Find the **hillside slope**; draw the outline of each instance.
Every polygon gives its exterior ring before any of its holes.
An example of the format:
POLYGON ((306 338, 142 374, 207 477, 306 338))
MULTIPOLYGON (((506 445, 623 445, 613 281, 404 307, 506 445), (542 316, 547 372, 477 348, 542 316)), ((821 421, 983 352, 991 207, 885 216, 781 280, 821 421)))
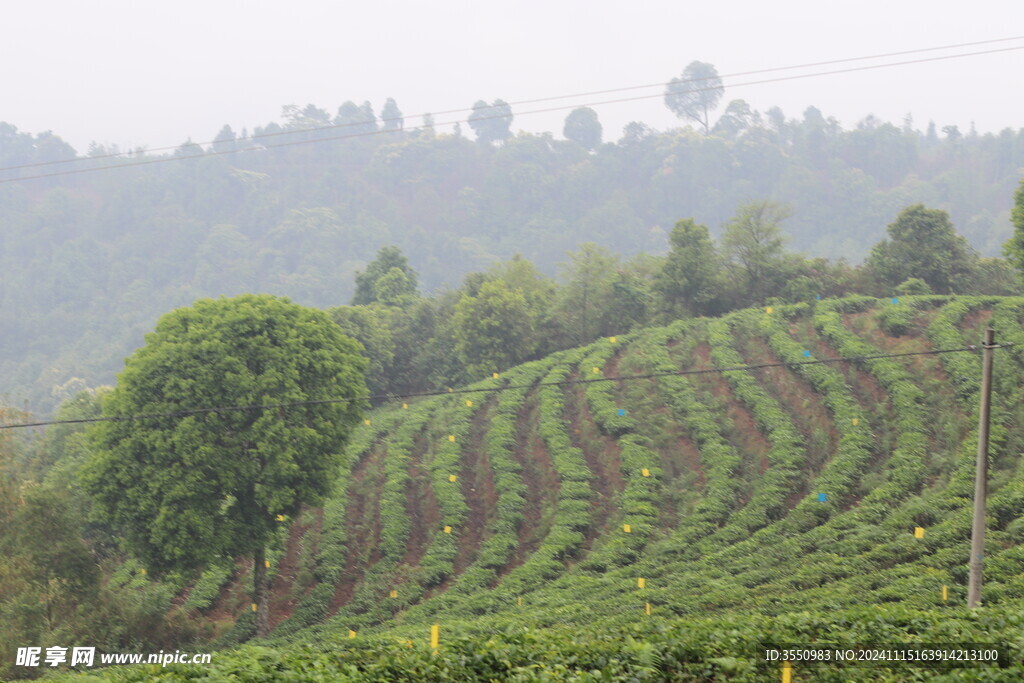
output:
MULTIPOLYGON (((282 524, 282 545, 272 556, 273 650, 247 648, 225 660, 223 674, 255 656, 275 671, 351 666, 369 681, 409 665, 443 678, 473 671, 532 671, 531 666, 613 671, 686 672, 696 680, 715 672, 756 676, 766 671, 735 659, 761 640, 871 642, 1005 641, 1024 621, 1024 471, 1020 470, 1024 298, 911 297, 899 300, 845 299, 737 312, 723 318, 688 320, 556 354, 454 393, 388 406, 371 414, 350 443, 348 469, 330 502, 282 524), (967 612, 965 605, 980 373, 979 352, 924 353, 978 344, 987 325, 995 328, 998 342, 1016 344, 996 352, 984 612, 967 612), (450 649, 444 660, 423 659, 426 634, 434 623, 443 624, 450 649), (724 368, 842 357, 861 360, 720 372, 724 368)), ((245 566, 208 571, 178 602, 218 624, 221 646, 240 642, 252 633, 245 566)))
MULTIPOLYGON (((330 503, 297 519, 274 563, 275 638, 287 640, 476 617, 538 625, 577 624, 625 614, 702 615, 731 611, 776 613, 894 603, 919 608, 942 607, 941 586, 949 586, 949 605, 964 603, 981 360, 976 353, 933 354, 734 372, 657 376, 626 381, 573 381, 815 359, 956 348, 979 342, 984 326, 993 325, 1001 342, 1020 341, 1024 299, 920 297, 901 300, 849 299, 738 313, 716 320, 694 320, 597 343, 521 366, 460 393, 377 410, 349 447, 350 469, 330 503)), ((1024 595, 1024 488, 1019 470, 1023 344, 997 352, 985 596, 986 604, 1016 604, 1024 595)), ((193 606, 240 617, 235 638, 248 630, 243 570, 206 576, 201 582, 225 582, 218 600, 193 606)))

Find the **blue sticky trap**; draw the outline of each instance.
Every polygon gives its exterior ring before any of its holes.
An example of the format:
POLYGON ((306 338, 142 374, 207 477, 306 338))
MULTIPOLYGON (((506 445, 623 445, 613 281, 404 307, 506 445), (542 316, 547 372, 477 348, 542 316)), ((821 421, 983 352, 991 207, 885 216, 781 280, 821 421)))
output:
POLYGON ((819 294, 817 295, 816 296, 816 300, 821 300, 821 295, 819 294))
POLYGON ((617 414, 620 416, 624 416, 626 413, 625 409, 620 409, 622 408, 618 409, 617 414))
POLYGON ((806 357, 810 357, 810 355, 811 355, 809 350, 804 350, 803 352, 803 356, 806 357))
POLYGON ((893 297, 891 301, 892 304, 898 304, 899 302, 898 298, 897 297, 893 297))
POLYGON ((819 493, 818 496, 818 502, 826 502, 827 498, 827 497, 826 493, 819 493))

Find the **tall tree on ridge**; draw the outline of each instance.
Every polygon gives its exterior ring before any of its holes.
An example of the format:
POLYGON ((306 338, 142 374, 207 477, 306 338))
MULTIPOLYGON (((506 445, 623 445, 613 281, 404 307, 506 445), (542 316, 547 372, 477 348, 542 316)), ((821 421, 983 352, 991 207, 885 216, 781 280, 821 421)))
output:
POLYGON ((701 125, 706 135, 710 130, 710 115, 722 98, 724 91, 721 78, 712 64, 693 60, 684 70, 681 78, 673 78, 666 87, 664 98, 666 106, 680 118, 691 120, 701 125))
POLYGON ((404 121, 402 113, 393 98, 387 98, 380 117, 385 131, 399 131, 403 129, 404 125, 404 121))
POLYGON ((575 142, 589 151, 593 150, 601 144, 602 134, 602 127, 594 110, 588 107, 581 107, 571 111, 564 121, 563 134, 568 140, 575 142))
POLYGON ((491 105, 482 100, 476 102, 468 119, 469 124, 476 134, 478 141, 488 143, 507 140, 511 135, 510 127, 513 119, 511 107, 501 99, 496 99, 491 105))
POLYGON ((338 113, 334 120, 334 125, 345 127, 345 134, 354 135, 371 133, 377 130, 377 122, 376 117, 369 102, 365 102, 360 106, 351 101, 347 101, 339 107, 338 113))

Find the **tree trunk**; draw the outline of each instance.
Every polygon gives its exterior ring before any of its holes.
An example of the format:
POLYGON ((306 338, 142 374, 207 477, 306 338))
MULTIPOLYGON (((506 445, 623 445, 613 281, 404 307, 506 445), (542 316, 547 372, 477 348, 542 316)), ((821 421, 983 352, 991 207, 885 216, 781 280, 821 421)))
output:
POLYGON ((270 633, 269 611, 269 598, 267 588, 267 575, 265 557, 265 548, 261 546, 254 552, 253 591, 253 602, 256 606, 256 637, 265 637, 270 633))

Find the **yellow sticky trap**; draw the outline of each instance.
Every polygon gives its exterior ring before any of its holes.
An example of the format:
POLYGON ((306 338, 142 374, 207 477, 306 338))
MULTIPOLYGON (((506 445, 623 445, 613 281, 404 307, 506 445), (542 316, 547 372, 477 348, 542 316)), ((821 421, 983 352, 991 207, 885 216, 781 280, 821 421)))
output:
POLYGON ((948 586, 943 584, 942 589, 942 600, 944 601, 948 601, 948 586))
POLYGON ((271 564, 269 560, 265 560, 265 568, 270 568, 271 564))
POLYGON ((782 674, 781 679, 782 683, 792 683, 792 666, 790 662, 787 661, 782 664, 782 674))
POLYGON ((396 598, 398 597, 398 593, 397 590, 391 590, 389 596, 391 598, 396 598))
POLYGON ((646 586, 646 579, 644 578, 638 578, 637 581, 637 587, 640 588, 645 588, 646 586))
POLYGON ((450 435, 449 434, 448 439, 450 442, 454 442, 455 441, 455 437, 454 435, 450 435))
POLYGON ((642 476, 646 477, 650 477, 650 472, 648 468, 643 468, 641 471, 642 476))
POLYGON ((403 403, 402 406, 403 409, 408 409, 408 403, 403 403))
POLYGON ((650 603, 645 603, 645 612, 647 616, 651 616, 651 607, 650 603))
POLYGON ((492 373, 492 378, 494 379, 498 379, 500 376, 500 374, 496 372, 492 373))
POLYGON ((923 539, 924 537, 925 529, 921 527, 915 527, 914 533, 914 537, 918 539, 923 539))
POLYGON ((773 312, 773 308, 770 306, 769 306, 765 308, 765 312, 768 314, 770 314, 773 312))
POLYGON ((450 534, 452 531, 452 527, 446 525, 444 528, 444 533, 450 534))
POLYGON ((368 426, 369 425, 371 424, 371 420, 369 419, 364 419, 364 424, 368 426))
POLYGON ((473 403, 471 400, 467 400, 466 402, 466 406, 468 407, 472 407, 473 403))
POLYGON ((592 372, 594 373, 592 374, 597 374, 600 372, 598 367, 593 367, 592 372))
POLYGON ((280 522, 284 521, 285 519, 284 515, 280 514, 276 515, 276 520, 280 522))
POLYGON ((433 624, 431 627, 431 635, 430 637, 431 641, 430 645, 432 649, 436 650, 439 646, 439 624, 433 624))
POLYGON ((626 533, 631 533, 631 525, 627 524, 623 524, 623 531, 626 533))
POLYGON ((413 641, 411 640, 406 640, 405 643, 406 647, 411 648, 413 645, 413 641))
POLYGON ((852 423, 855 427, 856 426, 859 424, 859 418, 854 418, 852 419, 852 423))
POLYGON ((450 475, 449 476, 449 481, 453 483, 455 483, 457 480, 457 475, 452 474, 450 475))
POLYGON ((611 336, 613 337, 609 337, 609 342, 612 343, 616 343, 617 340, 615 336, 611 336))
POLYGON ((140 571, 142 575, 146 575, 147 574, 147 570, 143 568, 140 571))
POLYGON ((258 608, 256 603, 251 603, 251 611, 256 612, 258 608))
POLYGON ((518 597, 517 602, 518 605, 521 606, 522 606, 522 597, 518 597))
POLYGON ((453 392, 453 388, 449 387, 448 390, 449 393, 452 393, 453 392))
POLYGON ((348 636, 351 640, 352 639, 356 638, 357 632, 353 630, 349 630, 348 632, 348 636))

